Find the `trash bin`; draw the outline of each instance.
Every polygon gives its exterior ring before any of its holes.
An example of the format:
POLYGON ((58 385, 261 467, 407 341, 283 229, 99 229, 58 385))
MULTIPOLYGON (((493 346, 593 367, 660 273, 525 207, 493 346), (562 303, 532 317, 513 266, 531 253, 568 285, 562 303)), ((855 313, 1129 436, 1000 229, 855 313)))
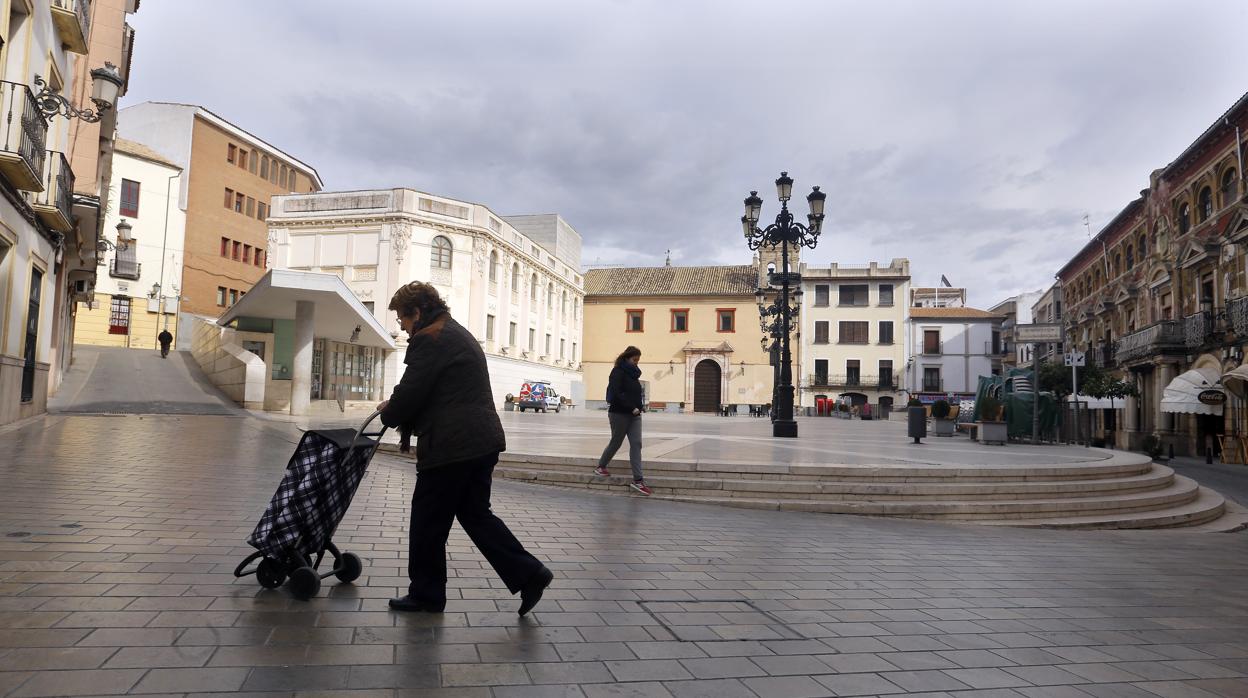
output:
POLYGON ((920 439, 927 437, 926 420, 926 409, 921 406, 907 407, 908 436, 914 439, 914 443, 920 443, 920 439))

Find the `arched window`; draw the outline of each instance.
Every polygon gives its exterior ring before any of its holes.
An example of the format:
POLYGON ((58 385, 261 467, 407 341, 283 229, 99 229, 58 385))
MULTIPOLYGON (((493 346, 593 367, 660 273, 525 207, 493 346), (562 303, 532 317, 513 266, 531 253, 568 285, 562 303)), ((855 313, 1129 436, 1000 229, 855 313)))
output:
POLYGON ((433 239, 431 246, 431 268, 450 270, 452 267, 452 254, 453 250, 451 242, 445 237, 438 236, 433 239))
POLYGON ((499 268, 499 256, 497 251, 492 251, 490 255, 489 280, 492 284, 498 284, 499 268))
POLYGON ((1233 204, 1238 197, 1238 172, 1233 168, 1229 168, 1224 173, 1221 181, 1222 205, 1227 206, 1233 204))
POLYGON ((1201 189, 1198 198, 1198 204, 1199 222, 1203 222, 1209 219, 1213 213, 1213 200, 1212 191, 1208 186, 1201 189))
POLYGON ((1134 247, 1129 243, 1126 247, 1125 256, 1126 270, 1131 270, 1134 265, 1134 247))
POLYGON ((1138 239, 1137 249, 1140 263, 1143 263, 1148 253, 1146 237, 1142 232, 1138 239))
POLYGON ((1185 202, 1178 207, 1177 218, 1177 225, 1180 235, 1187 233, 1190 229, 1191 225, 1191 213, 1189 204, 1185 202))
POLYGON ((1112 267, 1112 272, 1115 277, 1122 273, 1122 259, 1120 253, 1115 253, 1113 258, 1112 267))
POLYGON ((531 278, 530 291, 530 297, 531 301, 535 303, 538 297, 538 278, 537 274, 533 274, 531 278))

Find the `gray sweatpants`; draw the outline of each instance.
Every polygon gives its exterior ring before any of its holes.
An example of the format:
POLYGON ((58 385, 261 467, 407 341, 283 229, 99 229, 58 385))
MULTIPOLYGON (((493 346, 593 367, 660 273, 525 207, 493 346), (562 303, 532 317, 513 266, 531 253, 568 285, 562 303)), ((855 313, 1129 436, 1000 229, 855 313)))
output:
POLYGON ((600 459, 599 465, 605 468, 618 451, 626 435, 629 441, 629 458, 634 480, 643 480, 641 461, 642 446, 641 429, 642 419, 640 415, 625 414, 609 412, 608 416, 611 429, 611 438, 600 459))

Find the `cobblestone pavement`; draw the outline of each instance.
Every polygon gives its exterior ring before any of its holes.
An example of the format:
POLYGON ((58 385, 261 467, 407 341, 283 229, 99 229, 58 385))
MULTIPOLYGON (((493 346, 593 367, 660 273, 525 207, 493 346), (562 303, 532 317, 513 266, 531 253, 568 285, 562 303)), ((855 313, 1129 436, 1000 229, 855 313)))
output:
POLYGON ((0 431, 0 696, 242 693, 271 696, 587 696, 826 696, 906 694, 932 696, 1248 696, 1248 535, 991 529, 936 523, 728 509, 496 483, 495 507, 524 542, 556 572, 555 583, 530 618, 518 619, 512 598, 457 527, 451 536, 450 602, 442 616, 390 613, 385 601, 405 585, 406 516, 415 473, 408 462, 386 455, 377 457, 336 539, 365 558, 365 575, 353 585, 328 584, 308 603, 231 574, 249 550, 244 541, 275 488, 299 433, 292 425, 240 416, 94 416, 61 414, 0 431))

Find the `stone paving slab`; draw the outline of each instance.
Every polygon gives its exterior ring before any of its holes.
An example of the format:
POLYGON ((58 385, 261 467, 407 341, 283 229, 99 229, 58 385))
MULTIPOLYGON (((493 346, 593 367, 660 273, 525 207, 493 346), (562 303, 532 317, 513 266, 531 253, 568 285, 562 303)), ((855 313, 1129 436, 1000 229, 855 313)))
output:
POLYGON ((516 603, 457 527, 451 532, 447 613, 415 616, 389 612, 385 602, 405 585, 406 520, 415 474, 409 462, 383 455, 376 458, 335 540, 365 558, 365 575, 352 586, 328 580, 318 597, 304 603, 231 574, 251 549, 243 541, 265 507, 300 434, 293 424, 232 416, 98 416, 56 415, 0 431, 0 696, 106 695, 421 696, 822 696, 867 695, 982 696, 1248 696, 1248 535, 1234 534, 1022 530, 856 517, 728 509, 496 482, 495 509, 556 573, 555 583, 530 618, 517 618, 516 603))

